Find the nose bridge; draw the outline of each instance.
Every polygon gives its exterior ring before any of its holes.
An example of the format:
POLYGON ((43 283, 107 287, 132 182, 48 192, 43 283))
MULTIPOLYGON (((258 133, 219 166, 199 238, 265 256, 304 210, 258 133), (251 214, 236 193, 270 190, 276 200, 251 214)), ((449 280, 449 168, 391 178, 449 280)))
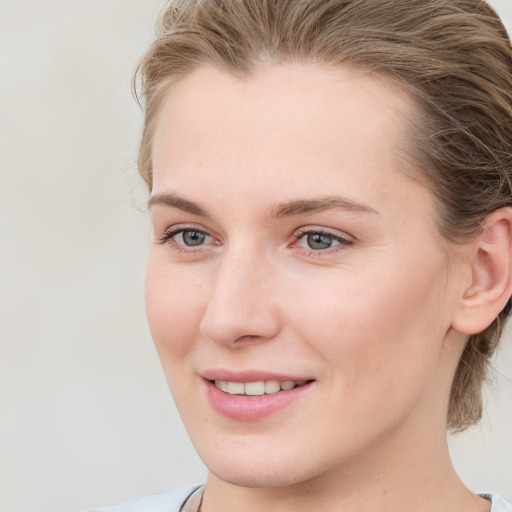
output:
POLYGON ((230 345, 243 339, 260 340, 272 338, 279 331, 279 321, 275 301, 276 270, 271 261, 259 252, 239 250, 227 251, 219 261, 211 287, 211 295, 200 326, 202 334, 214 342, 225 345, 230 345))

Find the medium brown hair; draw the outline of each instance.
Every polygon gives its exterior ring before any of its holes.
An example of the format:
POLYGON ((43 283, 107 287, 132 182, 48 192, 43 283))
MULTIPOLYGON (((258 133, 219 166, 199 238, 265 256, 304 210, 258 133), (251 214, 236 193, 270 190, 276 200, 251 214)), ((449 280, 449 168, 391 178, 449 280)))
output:
MULTIPOLYGON (((251 76, 262 63, 306 62, 329 65, 351 65, 392 78, 415 99, 417 110, 413 123, 411 159, 420 177, 432 190, 436 198, 439 230, 446 240, 455 243, 470 239, 481 231, 481 222, 495 210, 512 205, 512 49, 505 28, 492 8, 482 0, 221 0, 175 0, 168 3, 161 16, 156 39, 142 60, 137 74, 146 109, 144 129, 138 160, 139 172, 151 190, 152 184, 152 142, 155 120, 163 95, 171 84, 201 66, 214 66, 242 77, 251 76)), ((452 386, 448 414, 448 428, 460 431, 479 420, 482 413, 482 386, 487 374, 489 361, 499 341, 509 308, 505 308, 490 326, 481 333, 470 336, 459 363, 452 386)))

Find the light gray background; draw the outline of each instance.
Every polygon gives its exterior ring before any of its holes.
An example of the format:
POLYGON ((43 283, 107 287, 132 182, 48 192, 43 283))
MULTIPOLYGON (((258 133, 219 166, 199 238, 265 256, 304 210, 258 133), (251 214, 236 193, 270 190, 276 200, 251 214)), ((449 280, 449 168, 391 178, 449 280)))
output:
MULTIPOLYGON (((130 93, 130 80, 134 65, 151 40, 155 18, 163 4, 162 0, 0 0, 0 129, 2 276, 0 368, 0 512, 72 511, 121 501, 203 480, 205 473, 187 438, 171 400, 146 325, 143 300, 143 284, 148 232, 146 215, 135 208, 145 203, 145 187, 138 185, 134 164, 142 116, 130 93)), ((512 336, 509 330, 497 363, 496 384, 486 414, 492 420, 452 441, 452 452, 462 476, 476 490, 492 490, 512 499, 512 336)), ((492 1, 512 28, 512 0, 492 1)))

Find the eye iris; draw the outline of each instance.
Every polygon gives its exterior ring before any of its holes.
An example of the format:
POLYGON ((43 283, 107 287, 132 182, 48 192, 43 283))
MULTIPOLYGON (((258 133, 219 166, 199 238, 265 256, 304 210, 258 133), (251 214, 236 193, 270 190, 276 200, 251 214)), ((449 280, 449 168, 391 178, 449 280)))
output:
POLYGON ((205 240, 205 234, 197 231, 184 231, 182 234, 183 242, 188 246, 198 246, 203 244, 205 240))
POLYGON ((312 249, 326 249, 332 246, 333 241, 332 237, 318 233, 314 234, 307 235, 307 242, 308 246, 312 249))

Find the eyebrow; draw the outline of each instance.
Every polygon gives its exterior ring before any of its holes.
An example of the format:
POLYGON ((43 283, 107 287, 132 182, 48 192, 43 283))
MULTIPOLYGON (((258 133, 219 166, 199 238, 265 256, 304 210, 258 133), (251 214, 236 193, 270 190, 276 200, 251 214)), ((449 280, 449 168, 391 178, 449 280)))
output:
MULTIPOLYGON (((338 196, 327 196, 318 198, 310 199, 297 200, 277 205, 271 208, 269 214, 270 218, 282 218, 334 209, 343 209, 341 210, 378 214, 376 210, 365 204, 354 201, 350 199, 338 196)), ((160 205, 179 209, 188 213, 199 216, 208 217, 208 213, 196 203, 186 199, 174 193, 161 193, 151 197, 148 204, 150 209, 154 206, 160 205)))
POLYGON ((194 215, 206 217, 208 216, 205 210, 195 203, 173 193, 161 193, 163 194, 158 194, 151 197, 148 203, 148 208, 150 209, 154 206, 160 205, 179 209, 186 212, 194 215))
POLYGON ((280 218, 310 213, 319 212, 332 209, 342 209, 348 211, 352 211, 379 214, 376 210, 365 204, 354 201, 350 199, 338 196, 328 196, 312 199, 298 200, 276 206, 271 209, 271 217, 280 218))

